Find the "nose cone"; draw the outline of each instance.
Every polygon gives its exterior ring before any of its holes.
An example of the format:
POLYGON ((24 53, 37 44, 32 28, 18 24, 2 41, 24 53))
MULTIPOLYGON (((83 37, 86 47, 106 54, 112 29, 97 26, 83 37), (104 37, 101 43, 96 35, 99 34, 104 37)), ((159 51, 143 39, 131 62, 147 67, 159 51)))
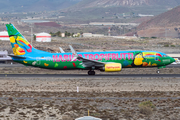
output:
POLYGON ((171 57, 170 56, 170 61, 171 63, 175 62, 175 59, 171 57))

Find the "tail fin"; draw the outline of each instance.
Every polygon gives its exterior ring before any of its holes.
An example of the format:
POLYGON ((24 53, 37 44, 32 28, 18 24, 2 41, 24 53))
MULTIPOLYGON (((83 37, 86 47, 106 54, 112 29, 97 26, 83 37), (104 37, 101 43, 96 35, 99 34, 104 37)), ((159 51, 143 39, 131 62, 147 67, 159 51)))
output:
POLYGON ((31 53, 33 49, 36 49, 34 48, 33 48, 29 42, 24 38, 26 37, 23 37, 19 31, 12 25, 14 24, 6 24, 6 28, 8 32, 10 40, 14 55, 25 55, 27 53, 31 53))

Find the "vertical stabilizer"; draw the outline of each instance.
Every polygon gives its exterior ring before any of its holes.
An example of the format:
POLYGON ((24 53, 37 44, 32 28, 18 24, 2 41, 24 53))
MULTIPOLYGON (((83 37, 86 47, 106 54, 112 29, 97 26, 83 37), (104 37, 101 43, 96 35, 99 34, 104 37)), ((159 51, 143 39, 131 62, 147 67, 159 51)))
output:
POLYGON ((27 53, 31 53, 33 49, 34 49, 31 45, 25 38, 26 37, 23 37, 19 31, 15 28, 13 24, 6 24, 6 27, 10 40, 14 55, 25 55, 27 53))

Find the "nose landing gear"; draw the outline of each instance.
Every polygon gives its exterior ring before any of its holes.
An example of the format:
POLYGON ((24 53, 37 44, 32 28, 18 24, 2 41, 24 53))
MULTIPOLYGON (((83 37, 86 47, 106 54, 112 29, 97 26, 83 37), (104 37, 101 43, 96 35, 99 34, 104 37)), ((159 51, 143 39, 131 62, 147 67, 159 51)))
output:
POLYGON ((156 73, 159 74, 160 74, 160 70, 157 70, 156 73))
POLYGON ((89 72, 88 70, 88 75, 95 75, 95 71, 90 70, 89 72))

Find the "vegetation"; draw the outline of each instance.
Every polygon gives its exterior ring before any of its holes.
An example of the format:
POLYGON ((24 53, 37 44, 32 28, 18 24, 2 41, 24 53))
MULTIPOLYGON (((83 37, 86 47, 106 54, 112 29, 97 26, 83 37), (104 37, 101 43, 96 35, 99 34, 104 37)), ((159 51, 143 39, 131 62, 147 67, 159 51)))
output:
POLYGON ((169 44, 165 44, 164 47, 169 47, 169 44))
POLYGON ((57 37, 55 36, 61 37, 61 32, 59 31, 55 33, 50 32, 49 35, 50 33, 52 37, 57 37))
POLYGON ((141 113, 145 115, 149 116, 154 112, 152 111, 156 109, 156 108, 152 102, 150 101, 143 101, 145 102, 141 102, 138 106, 140 110, 140 114, 141 113))

